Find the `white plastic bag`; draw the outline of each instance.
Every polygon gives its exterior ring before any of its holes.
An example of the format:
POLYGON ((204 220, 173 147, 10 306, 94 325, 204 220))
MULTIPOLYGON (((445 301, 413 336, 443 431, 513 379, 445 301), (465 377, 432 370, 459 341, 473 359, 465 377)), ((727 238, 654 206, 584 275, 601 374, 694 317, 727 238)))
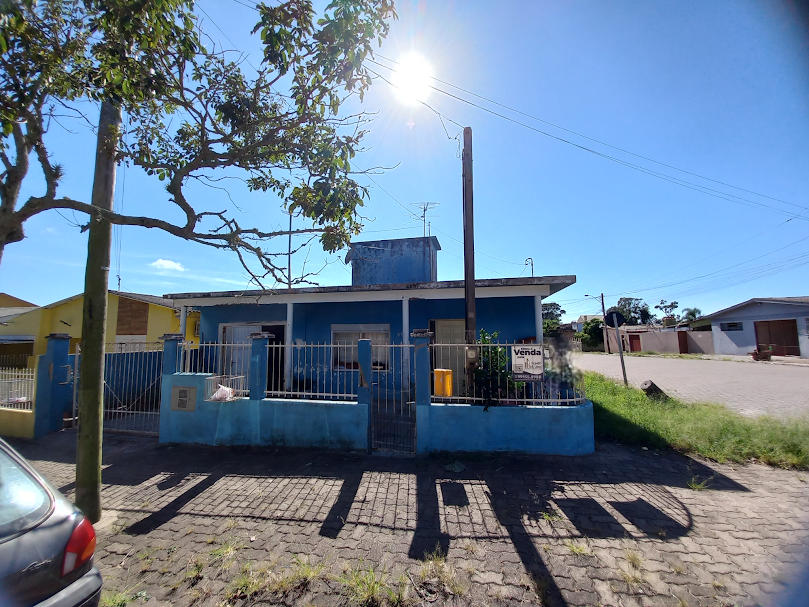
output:
POLYGON ((226 387, 220 384, 218 389, 215 391, 211 397, 211 401, 220 402, 225 402, 233 399, 234 391, 232 388, 226 387))

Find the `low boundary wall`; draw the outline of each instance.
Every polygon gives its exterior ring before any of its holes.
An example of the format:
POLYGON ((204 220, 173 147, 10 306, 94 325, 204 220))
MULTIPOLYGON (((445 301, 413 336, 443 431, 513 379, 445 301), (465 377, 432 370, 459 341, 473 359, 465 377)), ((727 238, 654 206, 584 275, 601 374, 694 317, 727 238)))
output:
POLYGON ((484 413, 483 407, 463 404, 442 404, 418 405, 417 410, 417 453, 438 451, 478 451, 491 452, 500 451, 569 456, 593 454, 594 450, 594 424, 592 403, 588 401, 582 405, 545 407, 541 406, 492 407, 484 413))
POLYGON ((299 447, 318 447, 367 450, 368 406, 352 402, 316 401, 292 399, 269 399, 255 400, 247 398, 226 402, 204 402, 204 383, 209 374, 194 374, 181 373, 163 376, 160 424, 160 443, 191 443, 211 445, 249 445, 258 446, 281 445, 299 447), (191 410, 172 410, 171 396, 174 386, 196 388, 196 399, 191 410))

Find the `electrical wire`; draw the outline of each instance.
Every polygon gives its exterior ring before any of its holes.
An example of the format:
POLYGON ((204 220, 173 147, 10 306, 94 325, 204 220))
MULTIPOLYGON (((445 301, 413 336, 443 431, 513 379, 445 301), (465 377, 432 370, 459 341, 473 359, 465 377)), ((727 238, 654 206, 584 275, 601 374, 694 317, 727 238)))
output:
MULTIPOLYGON (((545 136, 637 171, 686 188, 714 197, 745 206, 753 205, 792 217, 809 221, 807 217, 766 204, 694 183, 653 170, 610 155, 542 130, 473 102, 434 86, 428 85, 430 89, 503 119, 545 136)), ((788 203, 787 204, 809 211, 809 207, 788 203)), ((378 65, 397 73, 394 69, 375 62, 378 65)), ((391 82, 377 74, 384 81, 394 86, 391 82)), ((369 69, 372 73, 376 73, 369 69)))
MULTIPOLYGON (((805 209, 808 208, 784 200, 737 186, 680 168, 625 149, 588 136, 532 115, 473 92, 433 76, 429 76, 431 79, 475 97, 518 114, 594 142, 622 152, 674 170, 729 187, 775 201, 805 209)), ((396 61, 376 52, 375 56, 395 64, 401 65, 396 61)), ((368 60, 382 67, 393 69, 372 60, 368 60)))
MULTIPOLYGON (((238 51, 238 49, 236 45, 218 25, 210 15, 198 4, 196 5, 200 10, 213 24, 228 41, 232 45, 234 49, 238 51)), ((246 62, 256 71, 258 72, 258 70, 250 61, 247 55, 243 54, 246 62)))

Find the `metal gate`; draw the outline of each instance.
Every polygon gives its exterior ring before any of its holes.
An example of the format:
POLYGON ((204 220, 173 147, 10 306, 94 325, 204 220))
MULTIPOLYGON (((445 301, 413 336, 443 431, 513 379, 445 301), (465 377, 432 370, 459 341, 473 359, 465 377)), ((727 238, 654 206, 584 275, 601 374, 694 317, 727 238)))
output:
POLYGON ((413 358, 413 349, 411 345, 388 345, 386 346, 372 346, 372 359, 373 379, 371 409, 371 446, 373 451, 414 454, 416 450, 416 410, 411 369, 411 362, 413 358))
MULTIPOLYGON (((159 423, 161 396, 163 347, 161 343, 141 342, 107 344, 105 351, 104 384, 104 415, 103 428, 107 432, 158 436, 159 432, 159 423)), ((80 349, 77 345, 77 354, 74 363, 74 393, 73 397, 74 417, 74 425, 77 424, 79 369, 80 349)))

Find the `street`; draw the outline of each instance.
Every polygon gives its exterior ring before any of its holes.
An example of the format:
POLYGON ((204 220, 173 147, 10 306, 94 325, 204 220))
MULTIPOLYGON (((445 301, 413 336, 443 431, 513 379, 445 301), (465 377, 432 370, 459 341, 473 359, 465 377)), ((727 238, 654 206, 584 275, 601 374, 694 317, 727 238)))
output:
MULTIPOLYGON (((651 380, 669 395, 687 402, 709 402, 722 404, 744 415, 753 416, 766 414, 784 418, 809 415, 809 366, 711 360, 626 356, 625 361, 628 382, 638 388, 644 380, 651 380)), ((575 353, 572 358, 575 368, 581 371, 593 371, 614 379, 623 380, 619 356, 587 353, 575 353)))

